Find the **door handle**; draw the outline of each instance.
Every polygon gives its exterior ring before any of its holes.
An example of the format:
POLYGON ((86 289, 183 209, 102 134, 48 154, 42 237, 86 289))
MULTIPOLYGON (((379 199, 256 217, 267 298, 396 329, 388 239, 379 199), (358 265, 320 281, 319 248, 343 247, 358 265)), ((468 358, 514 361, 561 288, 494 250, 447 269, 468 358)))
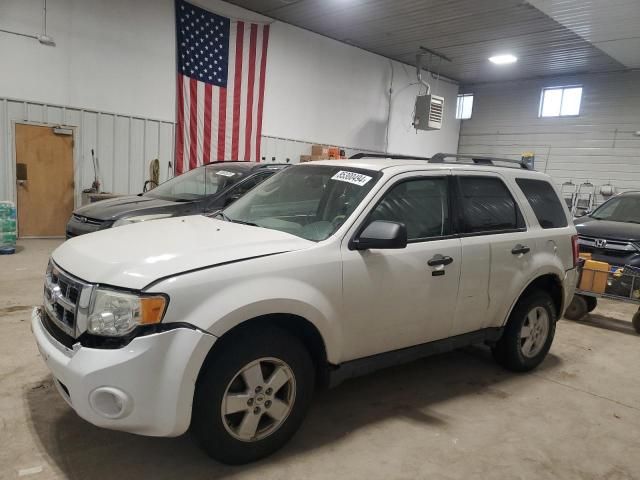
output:
POLYGON ((529 247, 525 245, 517 244, 511 251, 512 254, 516 255, 529 253, 530 252, 530 248, 529 247))
POLYGON ((20 186, 25 186, 27 182, 27 180, 19 180, 21 179, 17 180, 17 184, 20 186))
POLYGON ((440 254, 436 254, 426 263, 430 266, 448 265, 453 262, 453 258, 449 256, 444 256, 440 254))

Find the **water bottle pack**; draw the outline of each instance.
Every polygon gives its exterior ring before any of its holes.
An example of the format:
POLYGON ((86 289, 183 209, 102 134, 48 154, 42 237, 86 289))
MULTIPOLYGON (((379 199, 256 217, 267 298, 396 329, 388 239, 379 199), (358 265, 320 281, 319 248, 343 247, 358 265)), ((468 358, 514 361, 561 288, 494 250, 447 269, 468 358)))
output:
POLYGON ((15 249, 17 236, 16 213, 16 208, 14 202, 0 201, 0 247, 8 250, 15 249))

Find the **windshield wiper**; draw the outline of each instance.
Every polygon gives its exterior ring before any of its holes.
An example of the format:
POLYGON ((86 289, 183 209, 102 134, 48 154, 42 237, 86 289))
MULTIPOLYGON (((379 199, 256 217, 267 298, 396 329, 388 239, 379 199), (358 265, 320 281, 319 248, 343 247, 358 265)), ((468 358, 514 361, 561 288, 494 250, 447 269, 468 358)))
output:
POLYGON ((214 216, 220 216, 223 220, 228 222, 242 224, 252 226, 258 226, 257 224, 250 222, 233 219, 227 215, 222 211, 220 211, 214 216))

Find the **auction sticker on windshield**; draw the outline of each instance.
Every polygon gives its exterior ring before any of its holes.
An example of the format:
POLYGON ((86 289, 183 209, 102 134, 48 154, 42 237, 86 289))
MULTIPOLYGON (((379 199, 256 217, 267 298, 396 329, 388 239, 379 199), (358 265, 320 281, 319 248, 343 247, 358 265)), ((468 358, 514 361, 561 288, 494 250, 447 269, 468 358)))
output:
POLYGON ((349 171, 339 171, 330 179, 334 180, 351 183, 360 186, 362 186, 369 182, 372 178, 372 177, 362 174, 349 171))
POLYGON ((231 177, 235 175, 235 173, 227 171, 221 170, 219 171, 217 171, 216 174, 219 175, 227 177, 231 177))

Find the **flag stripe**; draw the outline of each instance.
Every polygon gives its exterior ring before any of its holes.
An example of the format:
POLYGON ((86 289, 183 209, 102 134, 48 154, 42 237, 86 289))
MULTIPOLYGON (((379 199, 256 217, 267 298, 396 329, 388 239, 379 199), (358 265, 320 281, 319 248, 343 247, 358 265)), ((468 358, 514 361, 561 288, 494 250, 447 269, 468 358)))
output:
POLYGON ((248 162, 251 158, 251 136, 253 124, 253 110, 255 75, 255 64, 257 35, 257 25, 252 23, 250 30, 250 43, 249 50, 248 73, 247 98, 245 138, 245 145, 244 160, 248 162))
POLYGON ((263 112, 264 98, 266 67, 266 60, 270 25, 265 25, 263 28, 263 34, 262 49, 260 71, 260 81, 259 96, 257 112, 256 146, 256 160, 260 162, 261 148, 261 140, 262 124, 263 112))
POLYGON ((197 135, 198 131, 197 127, 198 123, 197 94, 197 87, 198 81, 190 77, 189 82, 190 104, 190 113, 189 126, 190 140, 189 163, 189 169, 197 168, 197 151, 198 139, 197 135))
POLYGON ((204 115, 204 122, 203 133, 204 137, 203 146, 203 152, 202 163, 205 164, 210 162, 211 149, 212 109, 212 84, 205 84, 204 115))
POLYGON ((176 173, 179 174, 183 172, 183 162, 184 140, 183 128, 184 124, 184 98, 182 85, 183 83, 183 77, 179 72, 176 79, 177 87, 177 128, 175 129, 176 141, 176 147, 174 163, 176 173))
POLYGON ((242 63, 244 35, 244 22, 237 22, 235 60, 234 96, 233 109, 233 121, 232 144, 232 152, 231 150, 232 159, 238 159, 239 143, 240 114, 241 92, 242 73, 243 67, 242 63))
POLYGON ((219 88, 219 113, 218 136, 217 159, 220 160, 225 160, 226 129, 226 121, 227 99, 227 89, 223 88, 219 88))

